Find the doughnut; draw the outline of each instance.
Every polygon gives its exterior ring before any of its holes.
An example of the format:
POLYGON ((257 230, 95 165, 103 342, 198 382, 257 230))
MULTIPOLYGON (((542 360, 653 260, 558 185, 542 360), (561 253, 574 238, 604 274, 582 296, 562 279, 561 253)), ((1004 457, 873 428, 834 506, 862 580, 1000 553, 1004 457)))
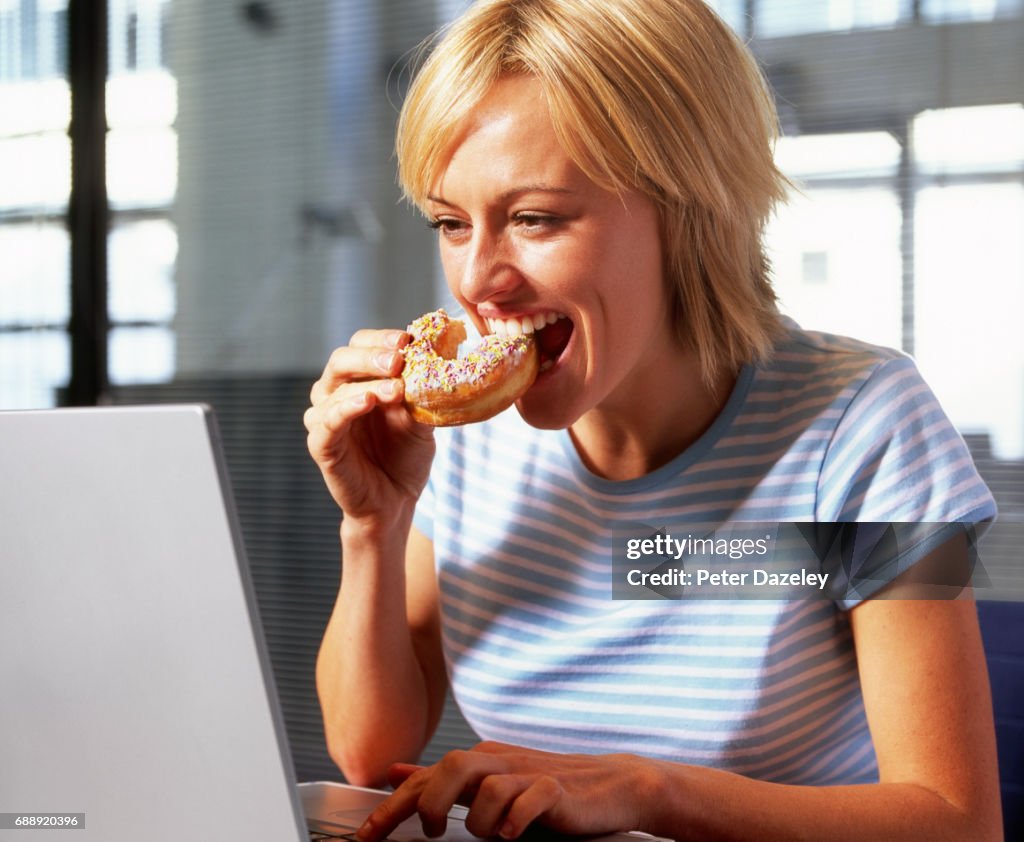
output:
POLYGON ((465 325, 459 320, 451 319, 443 308, 419 317, 407 328, 413 339, 402 351, 405 361, 402 376, 405 383, 405 403, 414 420, 433 426, 452 426, 487 420, 510 406, 533 384, 539 369, 539 355, 532 336, 502 337, 492 334, 484 336, 481 344, 461 358, 456 357, 459 344, 466 339, 465 325))

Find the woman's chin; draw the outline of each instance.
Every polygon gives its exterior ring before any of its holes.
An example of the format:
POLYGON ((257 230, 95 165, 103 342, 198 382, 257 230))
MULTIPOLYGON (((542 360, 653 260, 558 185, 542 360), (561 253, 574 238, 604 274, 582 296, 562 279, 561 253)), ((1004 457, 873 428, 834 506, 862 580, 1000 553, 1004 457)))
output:
POLYGON ((526 423, 538 429, 561 429, 569 427, 576 420, 571 397, 574 392, 567 376, 568 372, 556 363, 540 373, 532 386, 515 403, 517 410, 526 423))
POLYGON ((571 364, 580 346, 578 331, 574 330, 572 320, 562 319, 551 329, 546 329, 540 336, 542 362, 538 376, 526 393, 516 401, 516 406, 522 418, 531 426, 541 429, 564 429, 574 423, 579 414, 573 406, 572 396, 577 394, 579 381, 571 364))
POLYGON ((575 420, 566 413, 564 408, 554 407, 549 404, 541 404, 537 402, 532 402, 525 397, 517 401, 515 405, 517 410, 524 421, 533 428, 547 430, 556 430, 568 428, 575 420))

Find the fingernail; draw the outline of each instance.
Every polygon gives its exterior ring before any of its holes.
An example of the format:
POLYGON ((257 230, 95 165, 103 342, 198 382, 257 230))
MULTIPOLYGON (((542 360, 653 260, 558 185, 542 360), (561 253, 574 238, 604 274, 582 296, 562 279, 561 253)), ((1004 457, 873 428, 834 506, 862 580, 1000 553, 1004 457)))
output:
POLYGON ((386 346, 397 349, 403 344, 407 334, 403 331, 391 331, 385 335, 384 340, 386 346))
POLYGON ((395 354, 389 351, 387 352, 379 352, 374 357, 374 362, 382 372, 388 373, 391 371, 395 361, 395 354))
POLYGON ((516 836, 514 825, 510 822, 506 822, 499 831, 499 836, 504 839, 514 839, 516 836))
POLYGON ((380 391, 381 397, 392 397, 398 392, 398 383, 394 380, 388 380, 382 384, 380 391))

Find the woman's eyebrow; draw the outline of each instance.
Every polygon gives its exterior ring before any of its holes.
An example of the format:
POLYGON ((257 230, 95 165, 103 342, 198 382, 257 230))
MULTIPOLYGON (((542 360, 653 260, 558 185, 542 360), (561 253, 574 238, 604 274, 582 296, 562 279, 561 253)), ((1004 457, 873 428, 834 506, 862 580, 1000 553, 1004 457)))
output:
MULTIPOLYGON (((519 196, 531 193, 549 193, 561 195, 574 195, 577 191, 570 188, 544 184, 532 184, 511 188, 499 194, 498 200, 503 202, 511 200, 519 196)), ((427 194, 426 199, 435 203, 453 207, 454 205, 440 196, 433 194, 427 194)))
POLYGON ((532 193, 551 193, 563 195, 572 195, 575 191, 570 188, 544 184, 532 184, 510 189, 500 194, 500 199, 505 200, 509 200, 521 195, 532 193))

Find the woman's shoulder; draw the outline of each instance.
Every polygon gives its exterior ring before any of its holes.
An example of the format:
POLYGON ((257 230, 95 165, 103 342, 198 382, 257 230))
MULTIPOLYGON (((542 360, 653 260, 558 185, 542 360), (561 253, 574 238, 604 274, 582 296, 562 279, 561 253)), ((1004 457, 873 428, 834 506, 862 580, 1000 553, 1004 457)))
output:
POLYGON ((867 399, 886 398, 889 406, 896 407, 901 401, 890 399, 895 395, 926 395, 932 400, 931 392, 912 357, 900 350, 838 334, 804 329, 787 319, 785 333, 776 344, 770 357, 757 365, 748 406, 779 404, 788 414, 799 409, 821 422, 821 411, 827 411, 825 418, 838 419, 846 409, 867 399))
POLYGON ((867 377, 879 369, 914 367, 913 360, 901 350, 869 342, 849 336, 821 331, 804 329, 789 319, 784 319, 784 333, 776 344, 773 353, 764 367, 768 370, 804 374, 811 372, 841 376, 854 379, 859 375, 867 377))
POLYGON ((827 432, 816 502, 819 518, 838 520, 918 521, 985 520, 994 516, 995 508, 960 435, 912 358, 902 351, 834 334, 803 330, 792 323, 773 364, 775 372, 798 372, 808 388, 831 393, 827 411, 816 416, 818 432, 827 432))
POLYGON ((755 421, 765 428, 795 427, 802 423, 815 428, 821 434, 823 426, 834 427, 849 408, 881 390, 906 389, 912 382, 915 390, 924 385, 913 359, 899 350, 836 334, 803 329, 787 319, 785 332, 776 343, 770 356, 755 365, 739 421, 744 425, 755 421))

